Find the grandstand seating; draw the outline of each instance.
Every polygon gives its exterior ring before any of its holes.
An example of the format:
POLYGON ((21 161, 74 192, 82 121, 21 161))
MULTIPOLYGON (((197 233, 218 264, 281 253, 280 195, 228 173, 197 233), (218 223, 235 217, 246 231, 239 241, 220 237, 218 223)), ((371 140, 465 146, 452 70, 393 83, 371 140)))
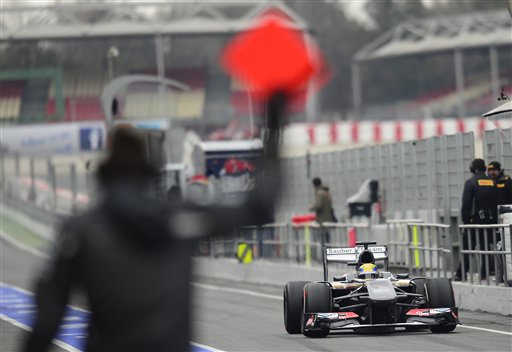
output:
POLYGON ((21 105, 21 101, 23 89, 23 81, 0 81, 0 121, 10 120, 14 120, 18 119, 20 115, 21 105))
MULTIPOLYGON (((454 86, 450 86, 423 95, 415 100, 394 104, 392 110, 386 114, 384 108, 379 109, 385 116, 380 116, 379 119, 386 118, 415 119, 429 117, 438 117, 457 116, 457 108, 459 101, 458 93, 454 86)), ((492 96, 492 86, 488 79, 482 79, 481 82, 475 79, 476 83, 468 83, 464 88, 464 100, 466 108, 466 113, 470 115, 479 115, 493 108, 497 97, 492 96)), ((510 82, 504 78, 500 80, 500 85, 510 85, 510 82)), ((376 114, 375 109, 372 114, 376 114)))
MULTIPOLYGON (((122 115, 127 118, 134 119, 160 118, 187 119, 201 118, 203 114, 205 99, 205 94, 206 74, 204 69, 186 68, 184 69, 174 69, 166 72, 166 77, 178 81, 187 85, 191 89, 188 91, 172 90, 166 89, 164 95, 164 100, 161 99, 157 87, 153 85, 135 84, 129 87, 127 94, 124 101, 124 107, 122 115)), ((154 72, 144 72, 154 75, 154 72)))
MULTIPOLYGON (((65 101, 64 118, 67 121, 103 120, 104 119, 99 99, 102 90, 107 80, 105 75, 89 73, 80 73, 76 74, 70 73, 64 73, 63 92, 65 101)), ((46 110, 47 114, 51 115, 55 114, 55 89, 52 83, 49 90, 49 97, 46 110)))

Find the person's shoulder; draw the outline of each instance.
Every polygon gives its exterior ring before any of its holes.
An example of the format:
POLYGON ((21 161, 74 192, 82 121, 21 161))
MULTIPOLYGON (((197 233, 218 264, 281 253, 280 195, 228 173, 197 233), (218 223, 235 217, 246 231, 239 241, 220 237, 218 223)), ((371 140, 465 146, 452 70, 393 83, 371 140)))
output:
POLYGON ((468 185, 472 185, 476 184, 478 179, 476 175, 472 175, 470 178, 466 179, 465 183, 466 187, 468 185))
POLYGON ((320 188, 318 192, 323 195, 327 195, 329 192, 328 187, 327 189, 325 188, 320 188))

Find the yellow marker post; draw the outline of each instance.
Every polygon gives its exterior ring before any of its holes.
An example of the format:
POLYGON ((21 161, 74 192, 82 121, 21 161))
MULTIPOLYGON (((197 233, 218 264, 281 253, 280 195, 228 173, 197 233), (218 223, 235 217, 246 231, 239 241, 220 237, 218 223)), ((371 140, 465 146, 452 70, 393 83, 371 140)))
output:
POLYGON ((242 242, 237 245, 237 258, 240 263, 244 264, 248 264, 252 262, 253 258, 252 249, 250 245, 245 242, 242 242))
POLYGON ((305 242, 305 253, 306 257, 305 259, 305 263, 307 266, 311 266, 311 247, 310 242, 311 236, 309 224, 305 224, 304 228, 305 242))
POLYGON ((415 266, 416 268, 420 267, 420 259, 418 247, 418 230, 416 225, 414 225, 413 228, 413 238, 414 252, 415 266))

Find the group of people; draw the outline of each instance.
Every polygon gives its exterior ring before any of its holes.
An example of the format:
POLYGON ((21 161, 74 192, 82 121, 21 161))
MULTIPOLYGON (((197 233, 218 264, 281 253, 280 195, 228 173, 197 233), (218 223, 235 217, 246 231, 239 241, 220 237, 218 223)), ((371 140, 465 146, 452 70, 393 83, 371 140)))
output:
MULTIPOLYGON (((486 166, 484 159, 474 159, 470 165, 470 170, 473 175, 465 182, 462 196, 461 219, 463 224, 470 224, 477 225, 498 223, 498 205, 512 204, 512 181, 511 177, 505 174, 499 162, 493 161, 486 166)), ((481 250, 494 250, 496 243, 500 241, 499 234, 493 236, 492 230, 479 230, 478 234, 469 232, 464 235, 462 239, 462 247, 464 250, 475 249, 478 240, 478 244, 481 250)), ((468 255, 464 255, 455 275, 455 280, 462 280, 462 269, 466 276, 469 269, 470 260, 468 255)), ((487 273, 494 271, 494 264, 491 256, 489 259, 489 270, 487 271, 486 260, 482 260, 480 271, 480 279, 487 279, 487 273)))

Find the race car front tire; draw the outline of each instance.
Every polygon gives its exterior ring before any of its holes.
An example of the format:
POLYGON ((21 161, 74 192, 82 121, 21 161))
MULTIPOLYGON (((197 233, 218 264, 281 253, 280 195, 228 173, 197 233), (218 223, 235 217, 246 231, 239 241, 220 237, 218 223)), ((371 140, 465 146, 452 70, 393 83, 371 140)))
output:
POLYGON ((287 282, 284 289, 283 298, 284 320, 285 330, 290 334, 297 334, 301 333, 301 320, 303 308, 303 290, 305 285, 309 283, 309 281, 293 281, 291 282, 287 282))
MULTIPOLYGON (((304 314, 301 315, 303 320, 306 313, 327 313, 332 311, 332 292, 330 287, 323 283, 310 283, 304 286, 304 314)), ((308 337, 324 337, 328 335, 329 331, 328 329, 320 330, 304 330, 304 322, 302 322, 303 334, 308 337)))
MULTIPOLYGON (((429 308, 448 308, 455 307, 455 302, 452 284, 448 279, 442 278, 437 278, 433 279, 428 279, 425 284, 425 290, 426 300, 429 308)), ((430 328, 433 333, 447 333, 452 331, 456 328, 456 324, 440 324, 442 325, 437 325, 430 328)))

